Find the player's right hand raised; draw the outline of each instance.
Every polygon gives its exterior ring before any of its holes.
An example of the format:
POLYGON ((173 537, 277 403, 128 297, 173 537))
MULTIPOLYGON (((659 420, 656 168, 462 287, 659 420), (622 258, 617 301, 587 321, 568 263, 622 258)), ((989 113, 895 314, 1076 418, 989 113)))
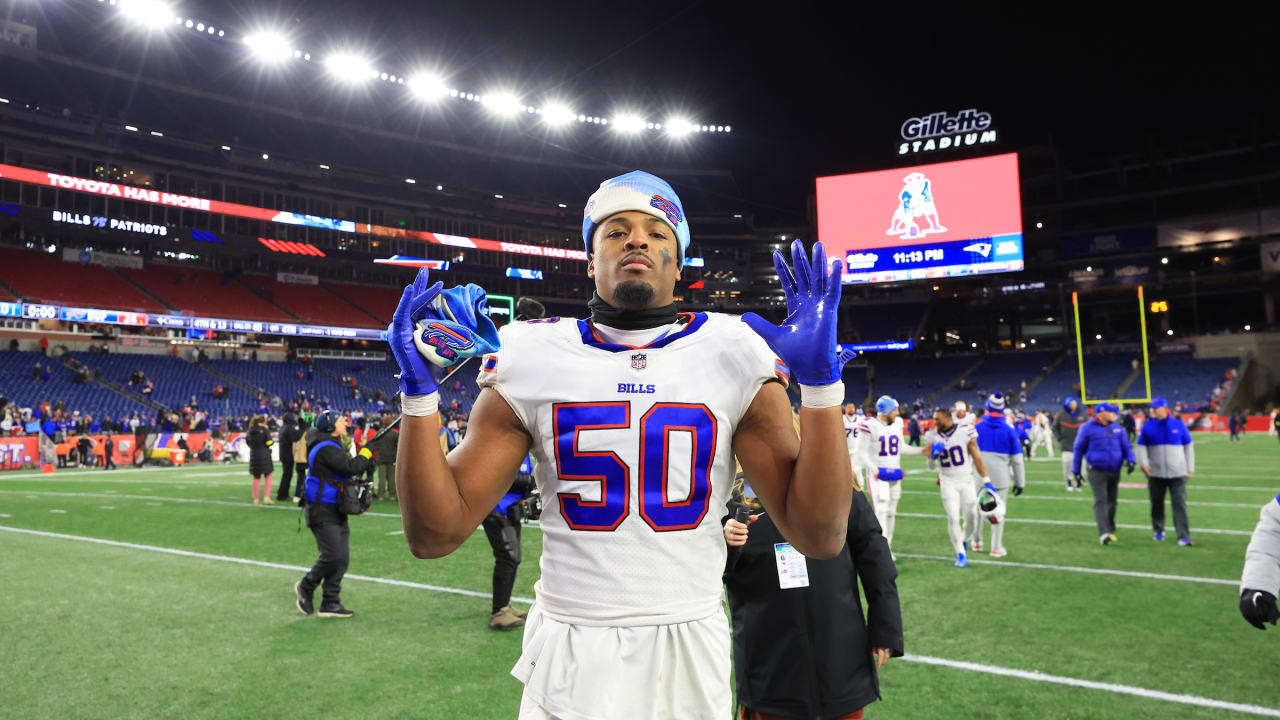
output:
POLYGON ((776 326, 754 313, 745 313, 742 318, 790 368, 793 376, 800 385, 821 386, 833 384, 841 379, 841 369, 855 354, 851 351, 841 351, 836 341, 837 310, 840 298, 843 263, 837 259, 829 267, 822 242, 815 243, 811 258, 806 258, 803 243, 796 239, 791 248, 794 274, 780 251, 775 251, 773 259, 786 298, 788 314, 782 325, 776 326))
POLYGON ((496 327, 487 315, 487 298, 484 290, 473 284, 442 290, 442 282, 428 285, 429 271, 424 266, 411 285, 406 287, 387 332, 388 343, 400 367, 400 392, 407 396, 427 395, 437 390, 441 381, 454 369, 470 358, 480 354, 496 351, 499 347, 496 327))

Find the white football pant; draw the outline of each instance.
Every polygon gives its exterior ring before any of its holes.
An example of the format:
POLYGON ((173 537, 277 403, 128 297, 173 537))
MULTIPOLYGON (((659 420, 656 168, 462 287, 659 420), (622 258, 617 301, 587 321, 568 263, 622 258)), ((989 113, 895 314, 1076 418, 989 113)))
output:
POLYGON ((884 481, 870 477, 869 472, 868 485, 870 490, 874 513, 881 526, 883 535, 888 543, 892 544, 897 507, 900 499, 902 490, 901 485, 903 481, 884 481))
POLYGON ((976 492, 967 480, 955 481, 942 480, 940 487, 941 500, 947 517, 947 531, 956 554, 965 552, 964 541, 973 531, 979 521, 976 492))

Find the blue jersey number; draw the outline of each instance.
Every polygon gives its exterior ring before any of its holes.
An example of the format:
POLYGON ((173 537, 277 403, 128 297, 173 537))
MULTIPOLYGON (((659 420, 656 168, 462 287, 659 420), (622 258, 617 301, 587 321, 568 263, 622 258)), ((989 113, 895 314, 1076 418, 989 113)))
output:
POLYGON ((941 455, 940 462, 943 467, 957 467, 964 464, 965 456, 964 448, 957 446, 949 446, 947 454, 941 455))
POLYGON ((879 440, 880 446, 879 456, 883 457, 888 456, 895 456, 899 454, 900 437, 895 435, 889 435, 887 436, 880 436, 879 440))
MULTIPOLYGON (((639 511, 646 524, 658 532, 693 529, 699 525, 708 511, 710 500, 710 476, 716 450, 717 426, 714 416, 704 404, 656 403, 639 421, 639 511), (672 461, 684 464, 684 458, 670 458, 670 437, 675 432, 689 433, 691 451, 687 463, 691 491, 685 500, 672 501, 667 498, 668 475, 672 461)), ((558 493, 560 511, 570 529, 605 531, 615 530, 629 514, 632 470, 613 451, 582 451, 578 449, 578 433, 599 430, 631 429, 630 402, 604 402, 599 403, 566 403, 553 405, 553 427, 557 473, 562 480, 595 480, 601 483, 600 501, 585 501, 578 493, 558 493)))

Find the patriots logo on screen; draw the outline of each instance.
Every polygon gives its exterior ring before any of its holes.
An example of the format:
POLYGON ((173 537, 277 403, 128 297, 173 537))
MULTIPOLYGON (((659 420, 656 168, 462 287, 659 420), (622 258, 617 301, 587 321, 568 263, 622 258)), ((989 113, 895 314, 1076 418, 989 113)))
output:
POLYGON ((940 223, 934 201, 931 181, 923 173, 913 172, 904 177, 904 185, 898 196, 897 206, 893 214, 890 228, 886 231, 886 235, 897 235, 902 239, 914 239, 929 234, 946 232, 947 228, 940 223), (917 222, 917 218, 924 218, 929 224, 922 229, 917 222))
POLYGON ((643 353, 637 353, 632 355, 631 356, 630 361, 632 369, 637 370, 644 370, 647 366, 647 355, 643 353))
POLYGON ((989 256, 993 246, 989 243, 976 243, 966 246, 963 250, 966 252, 971 252, 980 254, 985 258, 989 256))

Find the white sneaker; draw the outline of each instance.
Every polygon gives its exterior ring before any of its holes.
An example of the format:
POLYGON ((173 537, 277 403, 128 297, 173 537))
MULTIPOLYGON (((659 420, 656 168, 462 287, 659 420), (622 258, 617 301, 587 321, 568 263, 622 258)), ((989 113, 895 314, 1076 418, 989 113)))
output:
POLYGON ((1004 549, 994 549, 990 551, 989 556, 993 558, 1001 558, 1007 556, 1007 551, 1004 549))

